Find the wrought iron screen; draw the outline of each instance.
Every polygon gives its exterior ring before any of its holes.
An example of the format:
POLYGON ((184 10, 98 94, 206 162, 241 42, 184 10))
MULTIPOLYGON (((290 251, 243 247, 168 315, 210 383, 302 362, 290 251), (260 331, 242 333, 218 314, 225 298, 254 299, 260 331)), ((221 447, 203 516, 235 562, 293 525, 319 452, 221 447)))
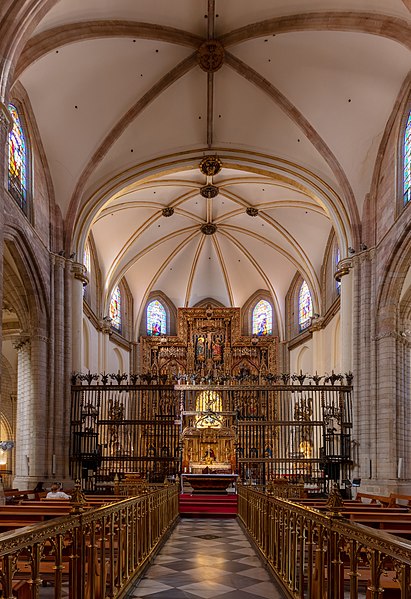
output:
POLYGON ((163 482, 164 478, 197 469, 215 468, 235 470, 242 481, 263 486, 273 479, 284 478, 294 482, 302 482, 320 491, 326 490, 329 481, 351 479, 351 431, 352 427, 351 376, 314 377, 281 375, 262 384, 252 384, 247 380, 232 380, 230 384, 216 385, 211 381, 206 385, 180 384, 175 386, 160 384, 155 380, 136 385, 137 376, 120 375, 114 384, 108 384, 107 378, 102 380, 96 375, 79 375, 72 388, 71 445, 71 475, 82 480, 84 487, 90 490, 110 487, 116 475, 120 478, 131 472, 137 472, 152 482, 163 482))

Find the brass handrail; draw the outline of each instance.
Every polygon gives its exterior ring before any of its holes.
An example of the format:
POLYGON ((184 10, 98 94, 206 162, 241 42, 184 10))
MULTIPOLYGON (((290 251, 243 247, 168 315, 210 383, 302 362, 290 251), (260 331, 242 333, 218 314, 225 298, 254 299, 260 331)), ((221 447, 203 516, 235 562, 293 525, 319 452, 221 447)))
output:
POLYGON ((51 585, 54 590, 54 598, 59 599, 68 592, 70 599, 116 599, 124 596, 131 582, 135 579, 158 548, 165 535, 170 531, 178 516, 178 485, 165 485, 160 490, 150 490, 144 495, 127 499, 94 509, 53 519, 48 522, 37 524, 0 534, 0 588, 5 599, 15 599, 15 595, 39 599, 41 585, 51 585))
POLYGON ((387 586, 397 587, 396 597, 403 599, 411 598, 411 542, 398 538, 379 529, 374 529, 345 519, 338 513, 325 513, 318 510, 300 505, 289 500, 269 496, 250 487, 240 485, 238 489, 239 503, 239 516, 261 555, 274 574, 287 597, 295 599, 344 599, 344 591, 349 599, 358 599, 360 591, 369 599, 383 599, 387 594, 383 592, 387 586))

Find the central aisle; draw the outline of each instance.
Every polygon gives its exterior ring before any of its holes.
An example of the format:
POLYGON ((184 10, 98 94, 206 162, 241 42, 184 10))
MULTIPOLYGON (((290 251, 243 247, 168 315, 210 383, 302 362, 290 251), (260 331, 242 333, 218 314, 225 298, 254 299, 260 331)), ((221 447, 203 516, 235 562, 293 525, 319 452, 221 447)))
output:
POLYGON ((130 592, 128 597, 146 597, 152 599, 211 599, 219 597, 223 599, 283 599, 282 595, 261 562, 236 520, 230 519, 183 519, 177 526, 163 548, 138 584, 130 592))

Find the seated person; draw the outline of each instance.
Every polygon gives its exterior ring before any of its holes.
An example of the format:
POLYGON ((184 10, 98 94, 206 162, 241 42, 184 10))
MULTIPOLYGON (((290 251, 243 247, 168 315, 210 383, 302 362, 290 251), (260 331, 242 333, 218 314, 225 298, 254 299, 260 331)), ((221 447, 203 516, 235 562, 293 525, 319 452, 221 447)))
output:
POLYGON ((33 491, 35 493, 41 493, 46 491, 43 486, 45 484, 41 481, 40 483, 39 481, 33 491))
POLYGON ((54 483, 51 485, 51 489, 46 496, 46 499, 71 499, 71 496, 64 493, 61 489, 61 484, 59 483, 54 483))

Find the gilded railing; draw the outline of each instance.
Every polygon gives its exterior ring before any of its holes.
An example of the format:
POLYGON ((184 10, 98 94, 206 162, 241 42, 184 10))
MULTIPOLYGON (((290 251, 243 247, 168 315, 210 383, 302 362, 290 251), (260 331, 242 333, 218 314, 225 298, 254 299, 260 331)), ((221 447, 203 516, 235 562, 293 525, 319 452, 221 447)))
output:
POLYGON ((411 543, 379 530, 351 522, 336 513, 325 513, 305 507, 291 501, 270 496, 246 486, 240 486, 238 491, 239 499, 239 516, 262 556, 275 575, 287 597, 299 599, 357 599, 364 596, 368 599, 384 599, 389 596, 398 599, 411 599, 411 543))
POLYGON ((140 497, 135 497, 94 509, 54 519, 47 522, 0 534, 0 596, 6 599, 41 599, 47 591, 47 597, 78 599, 116 599, 124 596, 132 580, 138 576, 178 517, 178 490, 176 485, 165 485, 162 489, 148 492, 140 497))

